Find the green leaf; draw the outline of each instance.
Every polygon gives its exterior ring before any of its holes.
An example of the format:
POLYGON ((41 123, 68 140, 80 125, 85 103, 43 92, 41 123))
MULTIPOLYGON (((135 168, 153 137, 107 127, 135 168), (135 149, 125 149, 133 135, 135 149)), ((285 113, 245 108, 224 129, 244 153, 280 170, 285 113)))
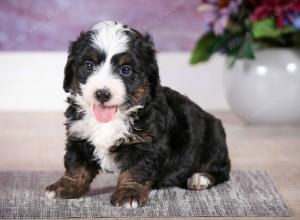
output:
POLYGON ((248 32, 245 33, 247 34, 235 35, 232 39, 232 41, 228 43, 229 47, 227 47, 227 53, 229 56, 233 56, 237 58, 248 58, 252 59, 254 58, 254 54, 253 50, 252 45, 253 44, 251 34, 248 32), (230 43, 234 42, 233 43, 233 44, 230 43))
POLYGON ((221 37, 217 37, 211 32, 205 35, 198 41, 196 46, 193 50, 191 60, 190 59, 191 64, 196 64, 200 62, 207 61, 211 56, 213 54, 219 51, 223 51, 229 56, 233 58, 233 64, 236 59, 240 59, 245 58, 253 59, 255 58, 252 46, 252 37, 249 32, 243 33, 233 33, 226 31, 221 37))
POLYGON ((238 45, 230 51, 229 50, 228 55, 232 58, 230 62, 229 67, 232 67, 236 61, 238 59, 242 59, 246 58, 251 59, 255 59, 255 55, 253 49, 253 44, 251 35, 247 35, 247 37, 242 38, 239 45, 238 45))
POLYGON ((218 39, 215 44, 215 51, 219 51, 220 49, 225 50, 224 53, 229 45, 230 47, 230 42, 231 42, 235 35, 235 34, 232 33, 228 31, 225 31, 224 35, 222 37, 218 38, 218 39))
POLYGON ((196 64, 200 62, 206 61, 210 58, 212 54, 216 52, 216 47, 215 49, 216 42, 219 38, 216 36, 215 36, 213 32, 210 32, 206 34, 201 38, 199 39, 192 53, 190 61, 191 64, 196 64))
POLYGON ((254 22, 252 26, 253 33, 253 37, 257 39, 260 38, 274 38, 278 37, 283 34, 292 33, 298 31, 292 26, 288 26, 284 28, 277 28, 275 23, 275 19, 273 18, 268 18, 270 19, 266 19, 259 21, 254 22))
POLYGON ((236 57, 241 59, 242 58, 255 59, 255 58, 254 52, 252 46, 252 42, 251 38, 246 38, 243 42, 241 46, 240 46, 238 51, 236 55, 236 57))

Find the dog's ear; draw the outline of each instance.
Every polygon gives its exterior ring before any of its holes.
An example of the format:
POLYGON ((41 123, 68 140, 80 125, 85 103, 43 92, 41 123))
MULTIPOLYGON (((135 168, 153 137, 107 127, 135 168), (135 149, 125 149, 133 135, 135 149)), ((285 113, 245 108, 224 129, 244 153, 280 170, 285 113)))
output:
POLYGON ((140 48, 142 48, 145 59, 145 61, 146 71, 150 88, 150 92, 153 99, 154 98, 156 97, 158 93, 160 88, 160 84, 159 69, 157 64, 156 55, 156 51, 153 40, 152 40, 151 36, 147 33, 143 35, 142 36, 143 46, 140 48))
POLYGON ((69 46, 68 53, 68 58, 64 71, 64 78, 63 87, 66 92, 70 92, 71 87, 74 75, 75 63, 75 58, 86 45, 88 43, 90 43, 93 32, 91 31, 87 31, 85 32, 81 32, 77 39, 76 40, 71 42, 69 46))
POLYGON ((70 92, 71 86, 73 79, 74 73, 75 57, 77 53, 78 55, 79 49, 79 43, 84 34, 84 32, 82 32, 78 38, 74 41, 70 42, 70 44, 68 50, 68 57, 67 62, 64 69, 64 75, 63 88, 65 91, 66 92, 70 92))
POLYGON ((71 56, 71 52, 68 57, 68 59, 66 65, 64 69, 64 75, 63 88, 65 91, 66 92, 70 92, 70 90, 73 78, 74 72, 74 58, 75 57, 71 56))
POLYGON ((146 68, 145 70, 149 84, 150 88, 150 94, 152 98, 156 97, 160 89, 160 82, 159 71, 156 58, 156 51, 154 43, 150 34, 146 33, 142 33, 133 28, 130 28, 131 32, 133 33, 136 38, 133 45, 134 50, 138 50, 139 58, 143 61, 142 65, 146 68))

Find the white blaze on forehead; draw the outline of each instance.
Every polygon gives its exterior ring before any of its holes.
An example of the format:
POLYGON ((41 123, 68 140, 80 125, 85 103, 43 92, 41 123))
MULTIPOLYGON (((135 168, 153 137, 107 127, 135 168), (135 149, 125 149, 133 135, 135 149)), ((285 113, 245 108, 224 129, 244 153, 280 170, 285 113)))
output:
MULTIPOLYGON (((86 139, 95 146, 94 156, 98 159, 103 170, 109 170, 118 173, 119 171, 117 164, 115 162, 113 155, 109 153, 109 148, 117 143, 121 138, 126 140, 129 135, 130 137, 131 123, 131 119, 128 115, 142 106, 135 106, 132 108, 125 111, 117 111, 113 119, 106 123, 99 123, 93 115, 92 106, 96 102, 94 95, 96 90, 106 88, 110 90, 112 96, 110 100, 104 104, 111 106, 116 106, 120 105, 125 101, 126 95, 126 88, 124 83, 120 76, 116 73, 113 73, 113 69, 111 63, 111 58, 115 55, 123 52, 127 50, 127 44, 129 39, 123 31, 128 29, 124 28, 122 24, 109 21, 95 24, 91 29, 95 34, 93 38, 93 46, 97 49, 103 51, 105 54, 105 61, 98 65, 93 72, 87 79, 85 83, 80 85, 82 90, 82 95, 77 95, 74 99, 77 104, 81 107, 83 112, 85 112, 84 117, 80 120, 70 123, 69 132, 73 135, 82 139, 86 139)), ((137 207, 137 203, 132 203, 131 207, 137 207)), ((54 195, 48 193, 50 198, 54 195)))
POLYGON ((126 35, 124 31, 130 29, 124 28, 124 24, 114 22, 112 21, 104 21, 106 22, 101 22, 95 25, 91 28, 95 33, 93 40, 94 45, 102 50, 106 53, 107 58, 111 58, 113 55, 126 51, 127 47, 127 44, 129 40, 128 36, 126 35))
POLYGON ((124 28, 123 24, 110 21, 106 21, 96 24, 90 29, 95 33, 92 39, 93 44, 95 48, 104 52, 105 54, 105 61, 98 67, 96 69, 90 77, 88 78, 86 83, 81 85, 83 96, 86 102, 91 106, 95 101, 94 94, 97 89, 103 89, 105 88, 110 90, 112 97, 106 104, 109 105, 119 105, 123 103, 126 95, 126 89, 124 83, 118 75, 113 73, 111 62, 112 57, 117 54, 124 52, 128 49, 127 44, 129 40, 128 36, 123 32, 130 29, 124 28))

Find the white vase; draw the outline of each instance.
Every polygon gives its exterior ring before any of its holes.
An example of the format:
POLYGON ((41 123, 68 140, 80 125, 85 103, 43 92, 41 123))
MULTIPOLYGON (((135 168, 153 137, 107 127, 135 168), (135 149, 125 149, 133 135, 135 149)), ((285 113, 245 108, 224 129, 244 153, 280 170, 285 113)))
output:
POLYGON ((233 111, 248 123, 255 124, 272 124, 289 125, 300 124, 300 51, 291 49, 264 49, 256 52, 256 60, 243 60, 237 61, 233 67, 228 69, 225 75, 225 86, 227 99, 233 111))

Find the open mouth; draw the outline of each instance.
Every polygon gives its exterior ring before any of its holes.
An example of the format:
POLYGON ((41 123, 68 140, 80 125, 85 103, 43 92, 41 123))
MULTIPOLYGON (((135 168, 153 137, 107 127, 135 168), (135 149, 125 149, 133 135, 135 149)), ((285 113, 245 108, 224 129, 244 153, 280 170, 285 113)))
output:
POLYGON ((106 106, 102 104, 94 104, 93 107, 93 112, 97 121, 104 123, 111 121, 114 117, 117 111, 117 106, 106 106))

